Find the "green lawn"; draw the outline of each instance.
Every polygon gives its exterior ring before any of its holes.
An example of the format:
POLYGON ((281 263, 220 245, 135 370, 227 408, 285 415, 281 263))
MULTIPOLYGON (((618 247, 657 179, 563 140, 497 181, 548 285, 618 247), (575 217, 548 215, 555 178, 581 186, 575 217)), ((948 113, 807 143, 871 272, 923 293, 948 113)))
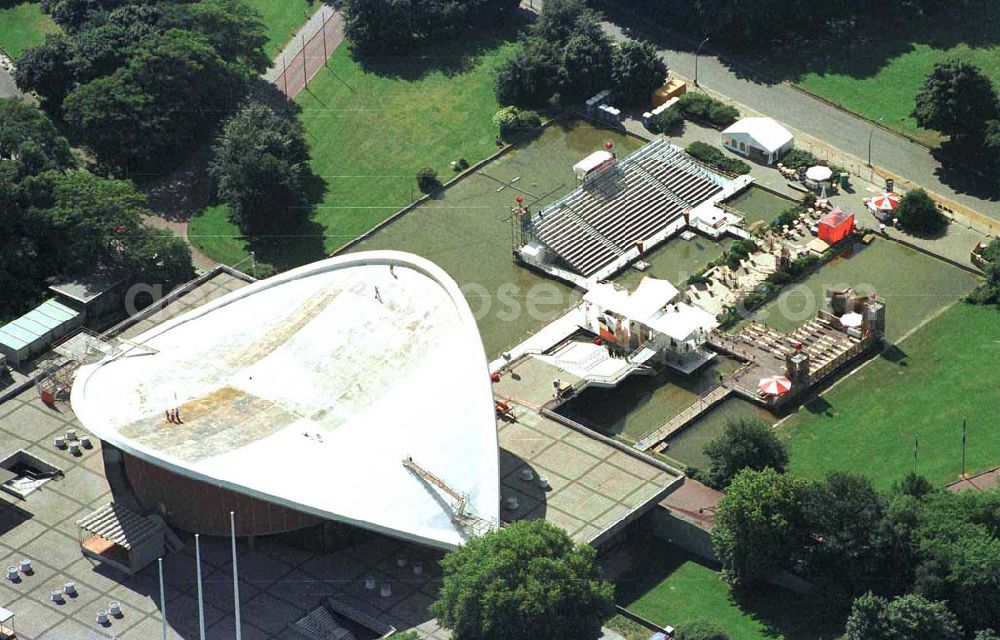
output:
MULTIPOLYGON (((444 181, 451 176, 450 161, 465 157, 471 164, 495 152, 493 116, 498 107, 492 92, 493 70, 517 48, 517 44, 491 41, 485 35, 475 43, 479 50, 469 55, 469 43, 448 43, 424 55, 372 62, 382 69, 369 72, 351 57, 348 45, 341 46, 331 58, 330 63, 297 98, 310 147, 312 168, 322 181, 323 194, 312 217, 312 224, 257 255, 281 268, 317 259, 367 230, 419 196, 414 175, 423 165, 435 168, 444 181)), ((201 250, 218 261, 231 264, 248 254, 247 243, 225 218, 225 207, 210 207, 192 220, 188 235, 201 250)))
POLYGON ((281 49, 295 34, 305 21, 315 12, 320 4, 315 0, 243 0, 249 5, 257 10, 261 15, 268 32, 268 43, 265 50, 269 57, 274 57, 281 49))
POLYGON ((939 485, 956 479, 961 467, 961 424, 964 417, 969 420, 967 469, 974 472, 1000 464, 1000 328, 1000 311, 959 302, 881 358, 869 364, 818 399, 809 403, 778 428, 790 448, 792 473, 817 478, 837 469, 868 473, 879 487, 886 488, 913 468, 914 436, 919 436, 918 471, 939 485))
MULTIPOLYGON (((841 38, 810 60, 810 53, 804 53, 805 60, 798 64, 803 70, 793 79, 802 87, 873 120, 883 118, 886 125, 931 145, 941 142, 937 132, 920 129, 910 114, 914 105, 914 98, 935 63, 955 57, 979 66, 1000 89, 1000 3, 993 2, 974 7, 954 7, 928 18, 914 18, 901 24, 873 20, 871 27, 845 40, 841 38)), ((786 60, 797 56, 786 52, 786 60)))
POLYGON ((0 2, 0 46, 7 54, 16 59, 24 49, 41 44, 46 33, 55 32, 58 28, 49 17, 41 12, 39 2, 31 1, 24 1, 20 2, 7 0, 7 2, 0 2))
POLYGON ((964 296, 975 287, 978 281, 969 273, 891 241, 876 239, 872 245, 856 245, 855 251, 834 259, 802 281, 788 286, 778 297, 755 312, 754 317, 780 331, 789 331, 814 317, 826 289, 839 289, 849 286, 862 295, 875 291, 886 300, 886 333, 889 340, 897 340, 935 312, 964 296))
POLYGON ((676 627, 695 620, 709 620, 717 624, 735 640, 787 639, 817 640, 838 637, 838 630, 819 623, 816 613, 792 593, 776 588, 770 588, 765 592, 735 599, 716 571, 697 558, 668 543, 653 539, 640 539, 630 542, 641 554, 642 562, 616 580, 616 599, 620 605, 656 624, 676 627))

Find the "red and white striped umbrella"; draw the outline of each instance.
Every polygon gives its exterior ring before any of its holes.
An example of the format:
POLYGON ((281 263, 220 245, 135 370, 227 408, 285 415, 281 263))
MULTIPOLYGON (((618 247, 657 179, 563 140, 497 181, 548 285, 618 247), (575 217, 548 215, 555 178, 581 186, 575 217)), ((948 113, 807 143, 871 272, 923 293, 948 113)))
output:
POLYGON ((900 201, 900 197, 898 194, 891 192, 887 192, 876 195, 872 199, 872 205, 877 210, 886 211, 890 211, 896 208, 900 201))
POLYGON ((761 379, 758 385, 758 391, 764 394, 776 396, 783 395, 789 391, 792 383, 786 376, 771 376, 761 379))

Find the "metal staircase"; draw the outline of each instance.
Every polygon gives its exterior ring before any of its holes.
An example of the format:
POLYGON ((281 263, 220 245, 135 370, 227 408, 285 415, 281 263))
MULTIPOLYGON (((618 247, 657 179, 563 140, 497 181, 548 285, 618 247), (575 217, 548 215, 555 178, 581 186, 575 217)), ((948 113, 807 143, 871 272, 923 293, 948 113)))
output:
POLYGON ((452 488, 443 480, 418 464, 410 455, 402 460, 403 466, 412 472, 425 482, 443 493, 451 500, 452 522, 471 535, 481 535, 496 528, 496 523, 490 519, 481 518, 469 504, 468 496, 452 488))

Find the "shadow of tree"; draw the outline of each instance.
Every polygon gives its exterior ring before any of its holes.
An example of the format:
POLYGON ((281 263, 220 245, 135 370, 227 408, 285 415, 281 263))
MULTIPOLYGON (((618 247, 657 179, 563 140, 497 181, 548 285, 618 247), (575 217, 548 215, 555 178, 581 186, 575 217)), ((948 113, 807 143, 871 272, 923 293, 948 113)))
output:
MULTIPOLYGON (((1000 5, 989 0, 975 0, 969 3, 950 3, 930 14, 899 13, 862 21, 842 21, 820 29, 809 29, 807 34, 787 33, 785 41, 775 44, 762 44, 759 50, 742 52, 720 50, 712 42, 703 51, 717 55, 736 76, 762 84, 796 81, 810 73, 844 75, 855 78, 872 77, 894 57, 913 51, 915 45, 925 45, 937 49, 949 49, 963 43, 975 49, 1000 44, 1000 5), (980 16, 975 21, 968 18, 973 15, 980 16)), ((645 38, 663 48, 692 52, 701 38, 701 32, 690 16, 674 15, 669 26, 664 23, 668 18, 632 9, 624 3, 601 2, 600 8, 610 20, 622 27, 629 35, 645 38)), ((658 6, 646 2, 645 7, 658 6)))
POLYGON ((995 163, 995 159, 989 157, 975 144, 963 143, 952 140, 946 140, 931 153, 941 165, 935 172, 939 179, 957 192, 991 201, 1000 200, 1000 192, 997 188, 1000 178, 989 167, 995 163))
POLYGON ((503 24, 489 30, 467 29, 438 42, 428 43, 409 51, 375 54, 351 49, 352 56, 367 73, 410 81, 418 80, 433 72, 439 72, 449 76, 460 74, 473 68, 482 54, 503 44, 517 40, 525 27, 533 20, 533 13, 522 8, 503 24))
POLYGON ((305 180, 304 198, 302 202, 292 207, 307 209, 304 216, 301 211, 294 211, 291 217, 302 221, 297 225, 288 229, 284 233, 248 239, 247 248, 253 251, 257 259, 268 264, 281 271, 319 260, 328 256, 325 246, 325 230, 323 226, 312 219, 313 208, 322 200, 328 186, 325 180, 310 171, 305 180))

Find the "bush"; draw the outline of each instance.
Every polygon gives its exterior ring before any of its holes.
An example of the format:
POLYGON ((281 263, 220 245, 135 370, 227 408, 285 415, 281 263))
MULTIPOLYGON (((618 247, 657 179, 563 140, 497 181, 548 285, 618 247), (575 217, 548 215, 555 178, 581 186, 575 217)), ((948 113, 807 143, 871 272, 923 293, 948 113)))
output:
POLYGON ((686 93, 679 98, 677 105, 686 118, 701 121, 719 129, 727 127, 740 117, 739 111, 735 108, 701 93, 686 93))
POLYGON ((683 114, 677 109, 671 108, 653 116, 650 120, 648 128, 651 132, 665 134, 678 131, 682 127, 684 120, 683 114))
POLYGON ((539 116, 536 112, 528 110, 522 110, 514 106, 507 106, 499 110, 493 117, 493 123, 500 128, 501 135, 506 136, 512 134, 535 129, 541 125, 541 120, 539 116))
POLYGON ((426 193, 430 193, 440 186, 440 182, 438 179, 436 170, 430 167, 423 167, 416 173, 416 178, 418 186, 421 192, 426 193))
POLYGON ((689 144, 685 149, 688 154, 702 162, 710 166, 725 172, 733 174, 741 175, 749 173, 751 168, 748 164, 738 159, 728 157, 719 149, 703 142, 697 141, 689 144))
POLYGON ((910 233, 921 235, 927 235, 939 233, 947 226, 948 220, 937 208, 934 202, 923 189, 917 189, 906 194, 901 200, 895 211, 895 216, 899 221, 899 226, 910 233))
POLYGON ((677 630, 677 636, 678 640, 730 640, 730 636, 718 626, 714 623, 706 620, 697 620, 679 626, 677 630))

